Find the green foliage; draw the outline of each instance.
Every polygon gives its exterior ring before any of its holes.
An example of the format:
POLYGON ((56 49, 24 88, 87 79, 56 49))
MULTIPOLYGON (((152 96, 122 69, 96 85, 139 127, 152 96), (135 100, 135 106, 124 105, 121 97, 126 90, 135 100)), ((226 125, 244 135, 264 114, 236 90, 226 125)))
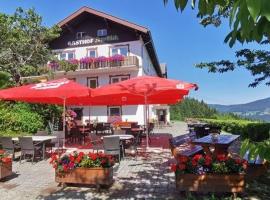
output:
POLYGON ((202 101, 201 102, 195 99, 189 98, 185 98, 184 100, 175 105, 172 105, 170 108, 171 119, 174 120, 185 120, 185 118, 201 118, 208 117, 210 118, 215 116, 215 115, 219 113, 214 109, 210 108, 207 104, 202 101))
POLYGON ((74 63, 64 60, 62 60, 58 61, 58 62, 60 69, 66 72, 72 71, 76 71, 77 67, 78 69, 78 64, 74 63))
POLYGON ((34 104, 18 103, 0 102, 0 135, 11 136, 26 135, 36 133, 36 131, 42 129, 46 128, 49 120, 59 118, 61 117, 61 110, 59 107, 53 106, 40 105, 34 104))
POLYGON ((6 73, 7 72, 0 71, 0 89, 3 89, 8 87, 12 85, 12 82, 10 80, 10 74, 6 73))
POLYGON ((18 134, 25 133, 34 133, 39 129, 44 128, 44 123, 43 125, 42 117, 38 114, 32 111, 30 105, 21 103, 14 104, 2 103, 0 109, 0 129, 3 135, 6 131, 7 134, 18 133, 18 134))
POLYGON ((237 62, 233 62, 228 60, 224 60, 206 63, 203 62, 199 64, 196 64, 196 67, 201 68, 207 68, 208 72, 215 73, 217 72, 222 73, 235 70, 236 67, 243 67, 247 69, 247 70, 251 72, 252 76, 255 76, 254 82, 249 85, 251 87, 255 87, 260 83, 266 80, 266 85, 270 86, 270 51, 242 49, 236 52, 236 58, 238 58, 237 62))
POLYGON ((48 60, 52 57, 52 53, 49 49, 48 43, 55 38, 59 36, 59 27, 55 26, 51 28, 48 28, 42 25, 42 18, 36 13, 34 9, 30 9, 25 11, 19 7, 13 15, 1 14, 0 15, 0 70, 10 73, 13 80, 17 83, 20 81, 21 76, 28 75, 30 70, 31 75, 38 74, 39 66, 46 64, 48 60))
MULTIPOLYGON (((197 0, 191 0, 191 7, 197 11, 197 17, 202 19, 202 24, 204 25, 213 24, 217 26, 221 23, 221 19, 228 18, 231 31, 225 38, 225 42, 228 42, 230 47, 234 45, 236 40, 242 43, 247 42, 255 41, 260 42, 264 39, 270 37, 270 0, 197 0)), ((183 11, 186 7, 188 0, 174 0, 175 7, 183 11)), ((169 0, 163 0, 166 5, 169 0)))
POLYGON ((233 134, 237 134, 241 135, 242 139, 249 139, 253 141, 262 141, 268 139, 269 139, 270 123, 262 123, 257 121, 253 121, 240 119, 226 119, 228 120, 220 119, 201 119, 204 121, 211 124, 222 127, 222 130, 233 134))
POLYGON ((262 158, 268 161, 270 161, 270 140, 267 140, 259 142, 254 142, 248 139, 247 139, 243 141, 241 145, 241 149, 240 154, 243 156, 248 150, 249 152, 249 156, 251 160, 254 160, 259 154, 260 158, 262 158))

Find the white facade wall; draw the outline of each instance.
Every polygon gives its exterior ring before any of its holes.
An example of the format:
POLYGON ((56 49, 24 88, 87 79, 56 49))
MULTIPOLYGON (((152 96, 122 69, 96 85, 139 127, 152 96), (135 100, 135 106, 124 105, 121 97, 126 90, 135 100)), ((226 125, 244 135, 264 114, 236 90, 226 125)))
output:
MULTIPOLYGON (((55 53, 60 52, 66 52, 71 51, 75 53, 75 58, 80 59, 87 56, 87 49, 97 49, 97 57, 103 56, 107 57, 110 56, 110 47, 118 45, 129 45, 129 56, 137 56, 139 63, 139 67, 137 71, 128 72, 131 78, 144 75, 157 76, 157 75, 147 51, 142 40, 137 41, 123 42, 122 43, 106 44, 83 47, 78 47, 62 49, 58 49, 54 50, 55 53)), ((107 106, 92 106, 88 107, 78 107, 83 109, 83 114, 82 121, 84 124, 85 120, 89 120, 89 115, 91 121, 97 120, 100 122, 107 122, 108 119, 107 114, 107 106)), ((137 121, 140 125, 144 124, 144 116, 145 110, 143 105, 135 105, 133 106, 122 106, 122 121, 137 121)), ((98 85, 101 86, 109 84, 110 79, 110 75, 119 75, 119 72, 115 73, 108 73, 96 74, 91 72, 89 69, 85 74, 73 76, 79 84, 87 85, 87 77, 98 77, 98 85)), ((150 119, 154 117, 154 114, 152 110, 153 106, 151 105, 149 106, 150 112, 150 119)), ((127 72, 122 73, 127 75, 127 72)))

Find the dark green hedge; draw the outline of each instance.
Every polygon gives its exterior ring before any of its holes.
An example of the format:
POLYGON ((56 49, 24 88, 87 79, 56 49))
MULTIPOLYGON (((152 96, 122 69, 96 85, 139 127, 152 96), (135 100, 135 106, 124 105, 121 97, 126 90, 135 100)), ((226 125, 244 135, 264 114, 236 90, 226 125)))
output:
POLYGON ((270 125, 270 123, 265 123, 253 121, 244 120, 224 119, 201 119, 204 121, 211 124, 220 126, 224 131, 234 134, 240 134, 242 139, 249 139, 253 141, 262 141, 268 139, 269 139, 270 125))

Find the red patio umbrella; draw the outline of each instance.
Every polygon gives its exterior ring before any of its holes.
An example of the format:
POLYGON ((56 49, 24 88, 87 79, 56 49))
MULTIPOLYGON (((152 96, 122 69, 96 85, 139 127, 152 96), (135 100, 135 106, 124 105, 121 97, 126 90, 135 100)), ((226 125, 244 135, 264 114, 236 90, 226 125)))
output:
MULTIPOLYGON (((32 103, 54 104, 61 105, 80 105, 79 99, 89 97, 92 90, 88 88, 73 81, 63 78, 65 79, 54 80, 35 84, 31 84, 23 86, 16 87, 0 90, 0 99, 5 100, 11 100, 32 103)), ((88 98, 89 102, 90 104, 90 98, 88 98)))
MULTIPOLYGON (((2 90, 0 90, 0 99, 5 100, 10 100, 26 102, 31 103, 54 104, 63 105, 65 114, 65 105, 80 105, 80 98, 88 98, 90 104, 90 97, 91 89, 90 89, 75 82, 64 78, 62 79, 45 82, 16 87, 2 90)), ((65 118, 63 118, 63 130, 65 133, 65 118)))
MULTIPOLYGON (((195 84, 185 82, 176 80, 172 80, 164 78, 149 76, 142 76, 134 78, 128 80, 105 86, 95 89, 92 94, 92 104, 99 103, 110 105, 134 105, 143 104, 147 106, 149 104, 174 104, 183 99, 183 97, 189 93, 189 90, 193 89, 197 90, 198 86, 195 84)), ((147 109, 145 109, 145 121, 146 129, 148 129, 147 124, 147 109)), ((148 133, 147 135, 147 147, 148 145, 148 133)))

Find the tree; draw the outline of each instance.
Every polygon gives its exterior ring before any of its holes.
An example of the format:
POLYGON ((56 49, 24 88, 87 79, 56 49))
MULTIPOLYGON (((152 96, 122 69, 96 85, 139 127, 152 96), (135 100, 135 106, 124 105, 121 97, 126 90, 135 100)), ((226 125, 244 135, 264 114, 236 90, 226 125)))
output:
MULTIPOLYGON (((202 19, 201 22, 204 26, 211 24, 218 26, 220 25, 222 19, 229 18, 229 22, 231 30, 225 38, 225 42, 228 42, 230 47, 234 45, 236 40, 242 43, 247 42, 256 41, 259 43, 265 39, 270 39, 270 0, 197 0, 191 0, 191 8, 198 10, 197 17, 202 19)), ((188 0, 174 0, 175 7, 179 10, 183 11, 187 7, 188 0)), ((163 0, 166 5, 169 0, 163 0)))
POLYGON ((42 18, 36 13, 34 9, 30 9, 25 11, 19 7, 13 15, 1 14, 0 15, 0 70, 6 72, 10 74, 12 79, 18 84, 21 78, 25 74, 30 74, 27 72, 30 68, 32 76, 38 74, 39 70, 39 66, 46 64, 48 60, 52 59, 52 54, 49 48, 48 43, 54 39, 59 36, 60 31, 59 27, 55 26, 48 28, 42 25, 42 18))
POLYGON ((266 81, 265 85, 270 86, 270 51, 258 50, 243 49, 236 52, 236 57, 239 59, 235 62, 233 62, 229 60, 224 60, 206 63, 204 63, 196 64, 196 67, 201 68, 208 68, 208 71, 213 73, 220 72, 218 73, 223 73, 228 71, 232 71, 237 67, 243 67, 250 71, 252 75, 252 76, 256 76, 253 82, 248 85, 251 87, 255 87, 260 83, 264 81, 266 81))

